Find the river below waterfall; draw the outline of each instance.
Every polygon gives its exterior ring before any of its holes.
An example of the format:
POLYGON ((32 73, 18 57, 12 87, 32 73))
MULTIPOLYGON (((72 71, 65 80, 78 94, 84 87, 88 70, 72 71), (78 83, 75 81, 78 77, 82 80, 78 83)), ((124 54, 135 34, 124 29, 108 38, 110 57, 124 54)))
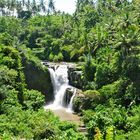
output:
POLYGON ((64 121, 68 121, 73 122, 78 125, 81 125, 80 117, 77 115, 67 111, 65 108, 60 108, 62 109, 52 110, 52 111, 54 114, 60 118, 60 120, 64 121))

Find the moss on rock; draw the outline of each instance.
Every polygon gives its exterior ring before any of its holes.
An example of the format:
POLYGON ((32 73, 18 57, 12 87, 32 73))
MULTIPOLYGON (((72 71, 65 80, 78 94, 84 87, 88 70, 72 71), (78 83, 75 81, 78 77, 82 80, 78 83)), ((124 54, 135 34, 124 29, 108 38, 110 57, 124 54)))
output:
POLYGON ((36 57, 28 59, 30 58, 25 56, 23 58, 23 64, 24 68, 23 69, 25 76, 25 81, 27 85, 28 90, 29 89, 32 89, 37 90, 44 94, 46 98, 46 102, 52 101, 54 97, 53 94, 53 89, 50 76, 49 72, 46 66, 45 68, 41 63, 36 57))

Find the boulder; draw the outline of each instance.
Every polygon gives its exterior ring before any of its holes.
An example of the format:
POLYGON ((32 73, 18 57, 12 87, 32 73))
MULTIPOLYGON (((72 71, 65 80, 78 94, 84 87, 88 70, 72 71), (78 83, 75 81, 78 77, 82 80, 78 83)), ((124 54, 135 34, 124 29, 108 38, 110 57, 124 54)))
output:
POLYGON ((69 103, 72 96, 74 92, 74 89, 76 89, 76 94, 74 98, 73 107, 75 112, 81 112, 83 108, 83 104, 85 100, 85 95, 84 95, 82 90, 81 90, 77 88, 73 87, 71 88, 67 88, 66 93, 64 98, 65 102, 65 106, 67 106, 69 103))
POLYGON ((83 78, 81 77, 83 77, 83 73, 81 67, 75 66, 74 67, 70 66, 68 68, 68 73, 69 81, 70 85, 71 85, 77 88, 82 89, 83 87, 84 84, 85 86, 85 82, 83 78))
POLYGON ((63 104, 66 108, 70 102, 71 97, 72 97, 74 92, 73 89, 74 88, 70 88, 70 87, 66 89, 66 94, 64 96, 63 102, 64 100, 63 104))

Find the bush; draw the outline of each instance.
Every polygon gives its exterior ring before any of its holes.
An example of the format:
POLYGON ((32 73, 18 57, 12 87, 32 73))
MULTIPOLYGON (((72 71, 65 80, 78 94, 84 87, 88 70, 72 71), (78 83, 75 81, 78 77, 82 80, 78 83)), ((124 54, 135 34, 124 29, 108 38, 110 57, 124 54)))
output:
POLYGON ((101 92, 94 90, 88 90, 84 92, 85 98, 85 102, 83 103, 85 107, 85 108, 90 109, 94 109, 96 106, 105 102, 105 99, 103 95, 99 93, 101 92))
POLYGON ((17 63, 20 58, 20 57, 17 50, 14 48, 13 47, 1 46, 2 48, 0 51, 0 52, 3 56, 3 58, 1 62, 1 64, 5 65, 10 68, 17 69, 18 67, 18 63, 17 63))
POLYGON ((119 107, 113 106, 115 107, 110 108, 100 105, 98 105, 95 109, 95 111, 91 110, 89 110, 83 111, 83 116, 82 118, 88 130, 88 132, 89 138, 93 138, 96 133, 96 128, 98 128, 103 136, 110 137, 114 137, 111 135, 114 135, 114 131, 119 132, 121 130, 129 130, 130 128, 129 122, 127 120, 127 114, 126 109, 122 108, 121 106, 119 107))
POLYGON ((100 88, 103 86, 111 83, 115 80, 114 75, 114 74, 111 68, 108 64, 104 63, 103 63, 99 65, 97 65, 96 70, 95 77, 95 81, 99 89, 100 88))
POLYGON ((18 75, 17 71, 13 69, 9 69, 7 66, 1 65, 0 68, 0 84, 5 84, 15 87, 16 85, 16 80, 18 75))
POLYGON ((69 129, 72 129, 76 131, 77 129, 77 128, 75 124, 70 122, 64 121, 65 122, 62 122, 59 124, 59 128, 60 130, 65 131, 69 129))
POLYGON ((86 57, 85 55, 85 64, 84 64, 82 69, 84 74, 85 79, 88 81, 93 81, 94 79, 94 75, 96 71, 96 65, 92 58, 92 57, 89 53, 86 57))
POLYGON ((98 91, 94 90, 86 90, 84 93, 85 96, 90 98, 94 98, 96 100, 98 97, 99 99, 100 93, 98 91))
POLYGON ((26 90, 24 93, 24 103, 28 109, 38 110, 40 108, 45 104, 45 97, 46 96, 42 95, 42 93, 36 90, 26 90))
POLYGON ((1 114, 5 113, 5 114, 9 112, 9 110, 13 108, 14 107, 21 107, 21 106, 18 101, 17 97, 18 93, 19 92, 14 89, 11 89, 7 87, 6 88, 3 84, 3 86, 0 86, 0 93, 3 98, 4 99, 0 101, 0 113, 3 113, 1 114))

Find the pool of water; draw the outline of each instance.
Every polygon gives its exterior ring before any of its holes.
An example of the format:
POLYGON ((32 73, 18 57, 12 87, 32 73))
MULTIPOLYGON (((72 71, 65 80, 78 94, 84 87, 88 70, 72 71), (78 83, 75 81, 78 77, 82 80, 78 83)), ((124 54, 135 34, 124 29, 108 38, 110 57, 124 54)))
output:
POLYGON ((77 125, 81 125, 82 122, 80 121, 80 117, 77 115, 73 113, 68 111, 69 110, 65 108, 61 108, 56 110, 51 110, 54 114, 60 118, 60 120, 65 121, 70 121, 76 123, 77 125))

